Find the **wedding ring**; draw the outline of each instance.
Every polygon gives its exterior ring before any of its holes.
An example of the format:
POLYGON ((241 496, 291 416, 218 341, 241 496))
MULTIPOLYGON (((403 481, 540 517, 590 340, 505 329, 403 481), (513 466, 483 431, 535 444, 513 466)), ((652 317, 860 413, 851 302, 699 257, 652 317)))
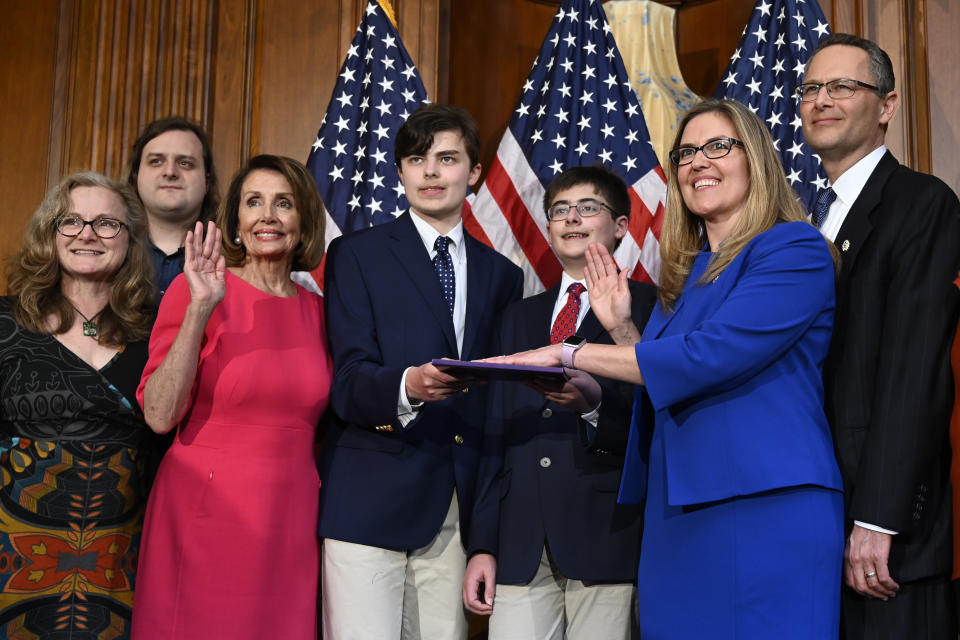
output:
POLYGON ((877 574, 876 571, 872 571, 864 574, 867 579, 871 578, 876 577, 877 574))

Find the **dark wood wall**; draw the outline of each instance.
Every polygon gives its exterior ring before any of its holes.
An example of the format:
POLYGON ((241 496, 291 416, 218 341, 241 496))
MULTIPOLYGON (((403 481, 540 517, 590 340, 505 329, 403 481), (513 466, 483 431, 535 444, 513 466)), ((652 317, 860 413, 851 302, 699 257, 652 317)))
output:
MULTIPOLYGON (((0 189, 6 233, 0 239, 0 258, 14 253, 23 227, 47 188, 68 171, 90 167, 117 176, 124 175, 131 143, 140 129, 155 117, 179 113, 202 123, 211 133, 221 185, 251 153, 273 152, 305 160, 333 88, 339 68, 366 5, 364 0, 109 0, 0 0, 5 18, 0 24, 0 106, 0 189)), ((559 4, 558 0, 392 0, 402 39, 418 66, 432 99, 466 106, 480 122, 487 160, 493 156, 526 76, 559 4)), ((960 50, 954 37, 960 21, 954 0, 819 0, 833 28, 872 37, 892 55, 907 100, 887 139, 894 152, 911 165, 943 176, 955 189, 960 188, 960 164, 956 152, 960 139, 960 67, 953 62, 960 50)), ((754 0, 662 0, 677 9, 677 53, 686 84, 705 96, 713 91, 754 5, 754 0)))
MULTIPOLYGON (((178 113, 202 123, 211 134, 221 185, 252 154, 269 151, 305 160, 336 81, 336 75, 367 3, 363 0, 1 0, 0 40, 5 55, 0 58, 0 196, 5 232, 0 238, 0 259, 15 253, 24 225, 48 187, 69 171, 90 168, 122 177, 133 140, 147 121, 178 113)), ((463 105, 477 117, 483 136, 486 165, 493 156, 525 79, 559 4, 556 0, 393 0, 400 33, 433 100, 463 105)), ((906 163, 942 177, 955 189, 960 189, 960 67, 955 61, 960 53, 960 13, 954 0, 819 0, 833 30, 852 32, 878 41, 893 57, 905 106, 887 134, 889 147, 906 163)), ((677 54, 686 84, 702 95, 712 94, 755 4, 754 0, 663 0, 677 10, 677 54)))
MULTIPOLYGON (((199 121, 210 133, 221 185, 249 156, 262 152, 278 153, 305 160, 336 81, 336 74, 368 2, 364 0, 103 0, 1 0, 0 40, 5 54, 0 60, 0 188, 6 232, 0 239, 0 259, 15 253, 24 225, 48 188, 70 171, 91 168, 119 178, 125 174, 132 142, 145 124, 158 117, 177 114, 199 121)), ((419 66, 430 94, 437 95, 437 78, 446 75, 445 30, 449 17, 442 13, 447 0, 393 0, 401 36, 419 66)))

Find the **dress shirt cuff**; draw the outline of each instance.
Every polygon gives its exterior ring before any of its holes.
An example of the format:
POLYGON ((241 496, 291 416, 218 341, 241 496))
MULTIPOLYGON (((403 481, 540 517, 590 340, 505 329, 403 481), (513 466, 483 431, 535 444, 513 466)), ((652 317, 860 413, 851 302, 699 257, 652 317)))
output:
POLYGON ((581 419, 583 420, 595 429, 596 429, 598 424, 602 402, 596 406, 596 408, 588 413, 581 414, 581 419))
POLYGON ((424 403, 423 402, 411 403, 407 396, 405 389, 405 381, 410 367, 404 370, 400 381, 397 411, 398 420, 402 428, 406 429, 407 425, 416 418, 424 403))
POLYGON ((890 535, 897 535, 899 532, 887 529, 886 529, 879 526, 855 520, 854 524, 862 528, 890 535))
POLYGON ((592 411, 588 413, 579 415, 584 423, 584 435, 586 439, 586 445, 589 446, 596 438, 601 405, 599 405, 592 411))

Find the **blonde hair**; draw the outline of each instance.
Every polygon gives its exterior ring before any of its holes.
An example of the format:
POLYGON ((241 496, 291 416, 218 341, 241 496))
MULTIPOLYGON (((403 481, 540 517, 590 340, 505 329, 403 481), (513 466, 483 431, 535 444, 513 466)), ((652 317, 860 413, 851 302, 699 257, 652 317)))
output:
MULTIPOLYGON (((720 113, 728 118, 744 145, 743 150, 746 154, 749 174, 748 192, 742 209, 729 234, 715 252, 699 282, 703 284, 714 280, 736 257, 752 239, 778 222, 806 221, 806 214, 785 177, 782 166, 764 123, 742 103, 730 100, 709 99, 692 107, 681 121, 673 146, 679 146, 686 126, 693 118, 706 113, 720 113)), ((662 306, 669 311, 683 290, 694 261, 703 248, 707 235, 702 218, 689 210, 682 197, 678 182, 678 167, 670 162, 667 200, 660 240, 661 268, 658 284, 658 295, 662 306)))
POLYGON ((71 191, 78 187, 100 187, 115 193, 123 203, 127 220, 128 246, 125 260, 112 279, 109 302, 98 318, 98 343, 116 345, 148 338, 152 322, 154 295, 153 269, 145 241, 147 232, 146 219, 141 203, 131 188, 96 172, 84 171, 68 175, 49 191, 29 222, 19 251, 10 261, 8 269, 8 292, 13 298, 13 316, 16 321, 30 331, 45 334, 63 334, 73 326, 77 313, 61 291, 62 272, 56 248, 57 220, 71 209, 71 191), (51 329, 48 320, 52 314, 56 319, 55 327, 51 329))

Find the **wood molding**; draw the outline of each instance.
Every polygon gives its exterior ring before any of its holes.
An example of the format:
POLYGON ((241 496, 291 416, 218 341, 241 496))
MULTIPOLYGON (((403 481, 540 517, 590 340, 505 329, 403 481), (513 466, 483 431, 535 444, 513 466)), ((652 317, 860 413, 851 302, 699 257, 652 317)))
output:
MULTIPOLYGON (((440 56, 441 32, 447 32, 446 24, 441 30, 441 21, 442 5, 449 3, 444 0, 393 0, 393 5, 396 15, 400 36, 420 74, 430 100, 438 101, 438 77, 441 64, 446 67, 447 59, 441 63, 440 56)), ((447 6, 447 16, 449 11, 447 6)))
POLYGON ((864 19, 863 0, 833 0, 829 16, 832 32, 849 33, 864 37, 864 19))
POLYGON ((60 3, 58 9, 56 60, 53 79, 54 95, 51 123, 52 141, 48 153, 47 184, 53 184, 66 172, 82 169, 92 169, 117 177, 123 176, 133 141, 143 126, 158 117, 176 114, 210 125, 212 57, 216 32, 211 22, 216 12, 216 0, 171 1, 153 0, 131 3, 120 0, 74 0, 60 3))
POLYGON ((241 105, 242 120, 241 155, 238 159, 238 166, 242 164, 260 148, 261 79, 262 67, 262 31, 264 6, 257 0, 247 0, 245 4, 245 45, 243 49, 246 53, 244 60, 243 99, 241 105))
POLYGON ((249 151, 252 106, 253 98, 251 91, 252 53, 248 47, 256 32, 257 0, 244 0, 242 11, 232 2, 221 2, 217 9, 212 65, 211 92, 214 98, 211 108, 212 113, 211 120, 205 124, 210 137, 219 183, 223 184, 234 168, 241 164, 249 151))
POLYGON ((53 95, 50 124, 50 143, 48 147, 48 158, 46 170, 46 189, 52 188, 60 179, 65 161, 67 133, 67 122, 70 117, 71 102, 57 98, 69 94, 71 81, 70 62, 76 37, 73 31, 75 27, 75 16, 79 9, 79 0, 59 2, 57 13, 57 23, 56 46, 52 85, 53 95))
POLYGON ((903 14, 903 31, 902 40, 904 52, 904 74, 901 98, 903 102, 906 144, 909 155, 908 164, 915 170, 926 173, 932 173, 932 163, 930 111, 930 98, 927 53, 928 41, 926 0, 905 0, 902 6, 903 14))

